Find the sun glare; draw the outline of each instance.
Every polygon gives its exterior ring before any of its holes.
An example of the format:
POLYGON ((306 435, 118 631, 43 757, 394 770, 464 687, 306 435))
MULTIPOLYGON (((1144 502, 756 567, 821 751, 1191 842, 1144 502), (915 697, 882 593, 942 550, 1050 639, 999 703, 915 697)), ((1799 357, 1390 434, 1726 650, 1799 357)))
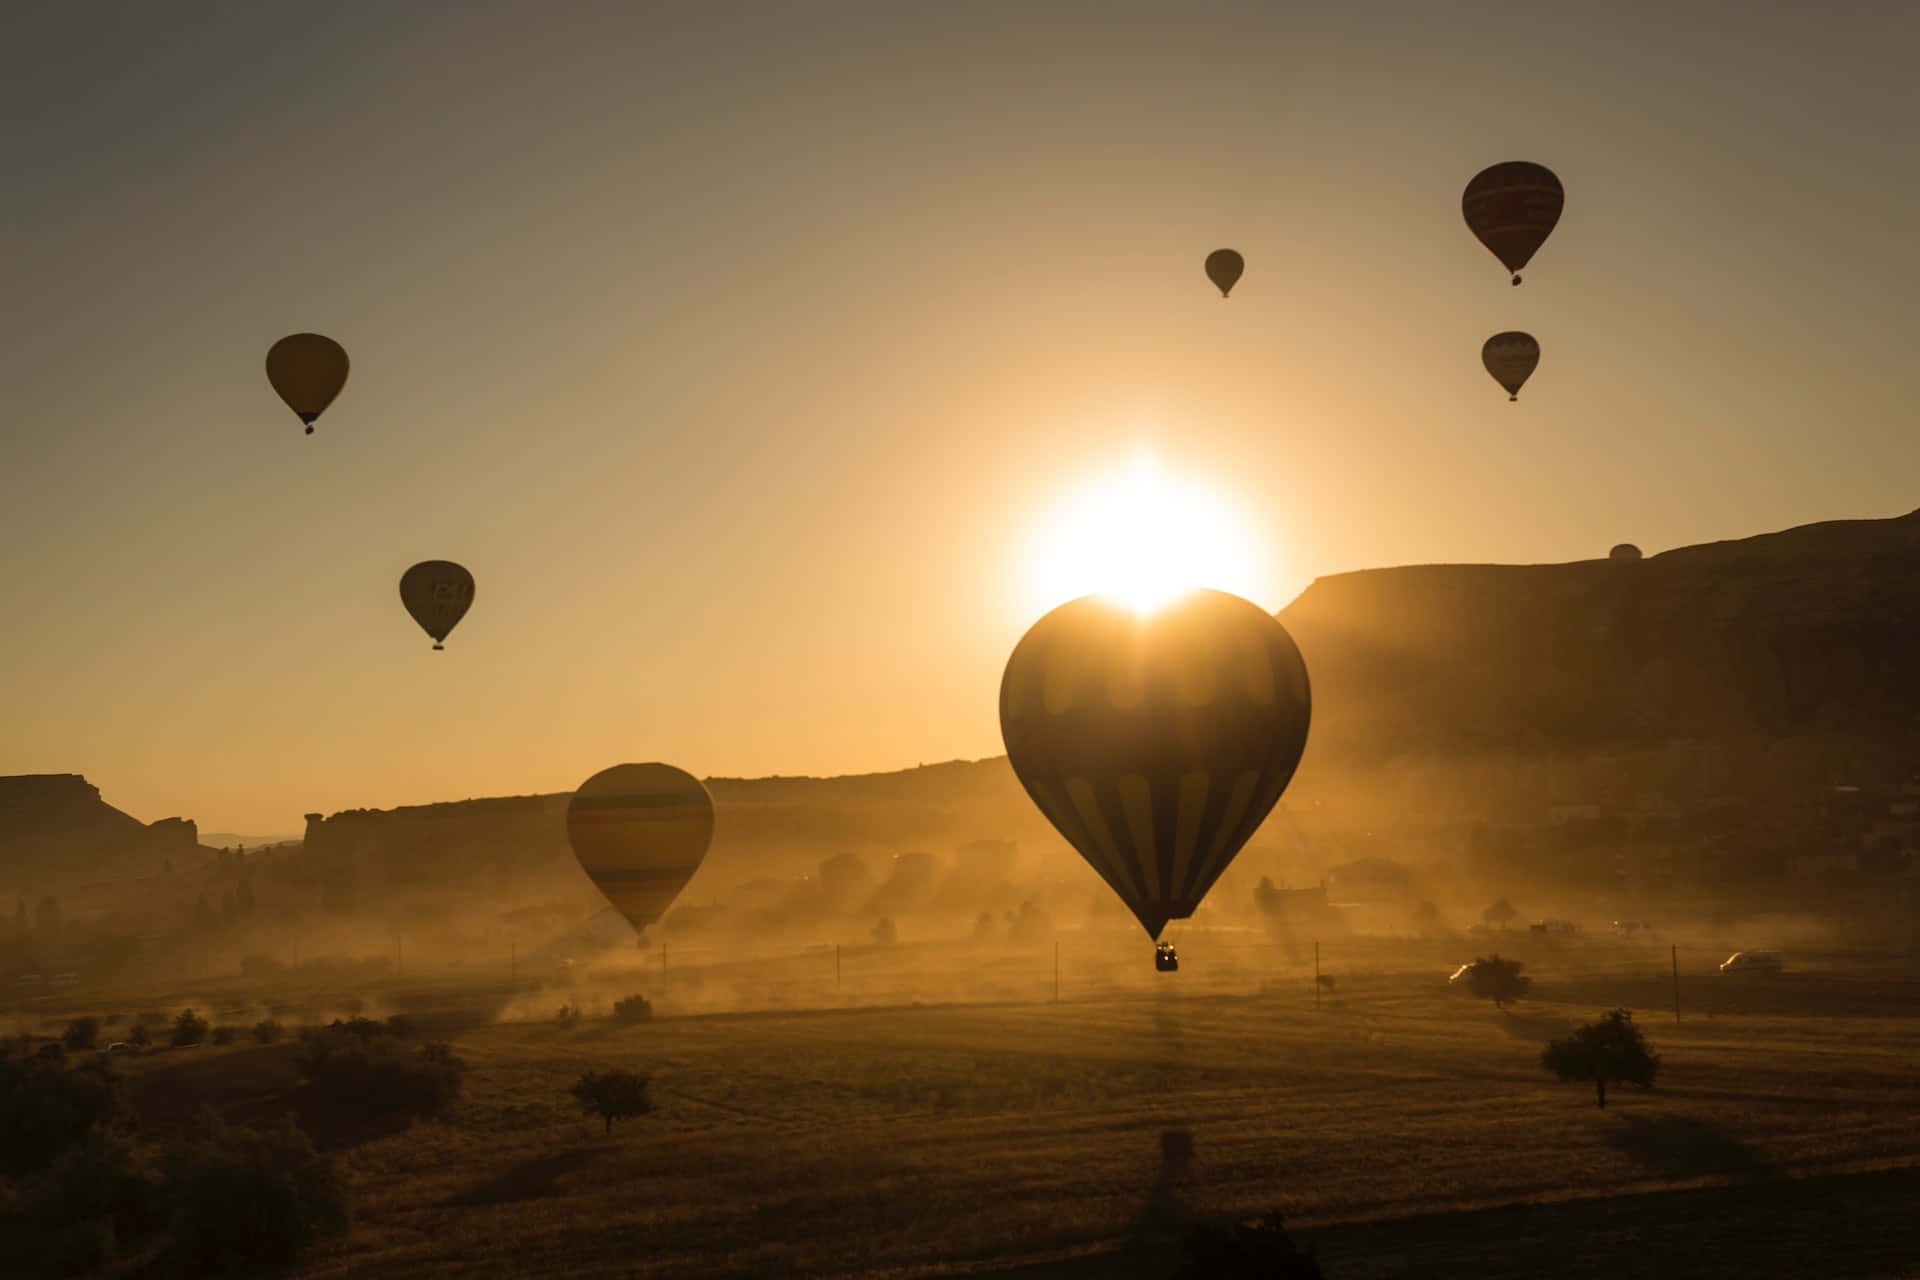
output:
POLYGON ((1065 499, 1036 533, 1027 555, 1029 603, 1035 615, 1087 593, 1108 595, 1144 614, 1193 587, 1212 587, 1257 600, 1264 594, 1259 541, 1241 515, 1219 495, 1168 473, 1153 456, 1142 454, 1122 469, 1099 478, 1065 499))

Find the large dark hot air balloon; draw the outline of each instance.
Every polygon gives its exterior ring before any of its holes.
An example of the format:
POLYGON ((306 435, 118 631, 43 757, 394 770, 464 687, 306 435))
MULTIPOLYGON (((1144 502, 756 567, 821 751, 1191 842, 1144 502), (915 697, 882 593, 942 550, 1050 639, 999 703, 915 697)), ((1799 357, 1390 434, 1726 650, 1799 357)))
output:
POLYGON ((1612 547, 1609 553, 1609 559, 1615 561, 1635 562, 1643 559, 1643 553, 1639 547, 1630 543, 1621 543, 1612 547))
POLYGON ((611 903, 639 933, 660 918, 703 860, 713 834, 714 814, 711 798, 700 781, 679 768, 660 763, 615 765, 592 776, 578 788, 569 803, 566 822, 569 841, 584 870, 611 903))
POLYGON ((1461 197, 1464 217, 1473 234, 1513 273, 1512 285, 1521 284, 1520 272, 1554 229, 1564 206, 1564 191, 1556 175, 1544 166, 1526 162, 1506 162, 1485 168, 1470 181, 1461 197))
POLYGON ((1494 335, 1483 344, 1482 359, 1487 372, 1508 392, 1511 400, 1517 400, 1518 392, 1538 365, 1541 348, 1532 336, 1523 332, 1510 331, 1494 335))
POLYGON ((1016 646, 1002 677, 1000 708, 1003 737, 1013 769, 1040 810, 1108 883, 1156 940, 1169 920, 1186 918, 1277 802, 1300 760, 1310 724, 1310 690, 1305 664, 1287 632, 1272 616, 1237 596, 1202 588, 1146 616, 1104 597, 1088 596, 1062 605, 1041 618, 1016 646))
POLYGON ((1237 251, 1222 248, 1211 252, 1205 260, 1205 271, 1209 279, 1222 293, 1224 299, 1244 273, 1244 259, 1237 251))
POLYGON ((475 586, 471 573, 457 563, 435 560, 415 564, 404 573, 399 584, 400 596, 409 614, 435 642, 434 650, 444 649, 444 639, 467 612, 474 598, 475 586))
POLYGON ((271 347, 266 358, 266 373, 275 391, 306 425, 306 434, 312 434, 314 422, 343 389, 349 375, 349 361, 345 350, 334 340, 318 334, 300 333, 282 338, 271 347))

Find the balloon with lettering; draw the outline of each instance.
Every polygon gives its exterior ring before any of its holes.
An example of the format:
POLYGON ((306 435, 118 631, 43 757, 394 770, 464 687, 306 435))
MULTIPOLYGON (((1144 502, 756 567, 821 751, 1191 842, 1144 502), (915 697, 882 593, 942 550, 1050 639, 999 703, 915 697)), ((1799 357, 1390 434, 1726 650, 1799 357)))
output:
POLYGON ((401 599, 408 613, 435 642, 433 649, 442 650, 446 637, 466 614, 474 597, 475 585, 471 574, 458 563, 435 560, 415 564, 402 575, 399 587, 401 599))

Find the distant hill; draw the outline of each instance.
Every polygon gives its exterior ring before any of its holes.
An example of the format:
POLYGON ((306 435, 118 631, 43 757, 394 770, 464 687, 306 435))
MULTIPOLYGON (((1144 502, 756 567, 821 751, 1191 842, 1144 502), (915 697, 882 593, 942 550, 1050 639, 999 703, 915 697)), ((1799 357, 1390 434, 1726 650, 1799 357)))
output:
POLYGON ((159 872, 169 858, 192 858, 201 852, 194 822, 175 817, 146 824, 104 803, 98 789, 78 773, 0 776, 0 883, 14 884, 25 892, 40 883, 123 875, 149 875, 159 872))
POLYGON ((1835 734, 1881 738, 1910 736, 1920 717, 1920 511, 1896 519, 1825 522, 1752 538, 1683 548, 1641 560, 1597 560, 1537 566, 1431 565, 1364 571, 1319 579, 1279 615, 1303 650, 1314 683, 1316 720, 1309 752, 1325 764, 1479 750, 1564 752, 1642 746, 1665 741, 1835 734))

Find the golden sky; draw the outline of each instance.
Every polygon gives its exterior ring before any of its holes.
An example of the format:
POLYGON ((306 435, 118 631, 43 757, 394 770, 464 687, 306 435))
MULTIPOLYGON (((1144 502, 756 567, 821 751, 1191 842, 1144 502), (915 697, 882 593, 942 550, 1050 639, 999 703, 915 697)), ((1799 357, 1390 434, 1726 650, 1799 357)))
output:
POLYGON ((1241 544, 1196 575, 1278 609, 1316 576, 1393 563, 1583 559, 1629 539, 1649 551, 1826 518, 1899 514, 1918 505, 1916 314, 1920 9, 1900 4, 835 3, 11 6, 0 23, 0 102, 7 128, 0 466, 0 772, 82 771, 139 818, 187 814, 211 831, 297 832, 302 812, 567 788, 614 761, 664 759, 702 776, 857 772, 999 753, 996 687, 1013 642, 1073 577, 1034 563, 1064 519, 1150 464, 1241 544), (1459 190, 1484 165, 1513 158, 1549 164, 1567 186, 1567 213, 1517 290, 1460 221, 1459 190), (275 338, 304 329, 333 335, 353 356, 352 381, 309 438, 268 388, 260 363, 275 338), (399 608, 399 573, 434 557, 463 562, 478 581, 474 609, 438 654, 399 608), (1541 340, 1541 368, 1513 405, 1478 365, 1482 340, 1510 328, 1541 340), (1222 245, 1246 255, 1247 275, 1223 302, 1200 267, 1222 245))

